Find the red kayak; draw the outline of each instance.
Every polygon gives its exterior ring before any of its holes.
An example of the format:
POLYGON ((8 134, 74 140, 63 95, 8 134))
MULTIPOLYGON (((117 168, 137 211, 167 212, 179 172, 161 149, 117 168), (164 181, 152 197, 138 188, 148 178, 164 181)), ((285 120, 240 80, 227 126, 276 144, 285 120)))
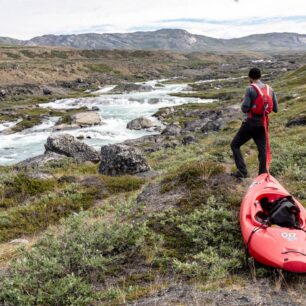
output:
POLYGON ((248 250, 250 256, 260 263, 277 268, 293 272, 302 273, 306 272, 306 209, 294 198, 292 198, 299 211, 297 215, 299 228, 292 228, 274 225, 267 225, 262 217, 265 212, 261 203, 263 198, 268 199, 272 204, 280 199, 290 195, 275 178, 266 174, 262 174, 255 179, 249 188, 245 196, 241 205, 240 216, 240 224, 244 242, 248 250))

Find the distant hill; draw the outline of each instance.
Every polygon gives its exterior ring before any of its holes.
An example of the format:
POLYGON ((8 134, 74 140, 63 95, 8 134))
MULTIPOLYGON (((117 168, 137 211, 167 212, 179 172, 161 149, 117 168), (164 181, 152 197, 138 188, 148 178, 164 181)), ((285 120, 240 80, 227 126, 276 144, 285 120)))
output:
POLYGON ((202 35, 196 35, 180 29, 163 29, 155 31, 127 33, 103 34, 90 33, 86 34, 64 35, 46 35, 35 37, 27 41, 23 41, 4 37, 0 37, 0 44, 40 46, 62 46, 83 49, 138 49, 143 50, 156 49, 185 52, 192 52, 196 51, 205 52, 210 52, 239 51, 243 50, 273 52, 276 51, 306 51, 306 35, 294 33, 273 33, 252 35, 240 38, 228 39, 218 39, 202 35))

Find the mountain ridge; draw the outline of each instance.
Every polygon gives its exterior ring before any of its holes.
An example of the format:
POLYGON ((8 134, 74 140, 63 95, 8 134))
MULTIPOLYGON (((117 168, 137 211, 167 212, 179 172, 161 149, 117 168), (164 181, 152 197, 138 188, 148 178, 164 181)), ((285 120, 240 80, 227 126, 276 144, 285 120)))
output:
POLYGON ((0 37, 0 45, 50 46, 55 46, 70 47, 78 49, 101 49, 154 50, 165 50, 183 52, 214 51, 214 52, 247 50, 254 51, 306 51, 306 34, 302 34, 286 32, 281 33, 277 32, 261 34, 254 34, 242 37, 229 39, 215 38, 203 35, 194 34, 182 29, 161 29, 154 31, 141 31, 130 33, 103 33, 105 34, 94 33, 74 34, 62 35, 48 34, 34 37, 28 40, 19 40, 7 37, 0 37))

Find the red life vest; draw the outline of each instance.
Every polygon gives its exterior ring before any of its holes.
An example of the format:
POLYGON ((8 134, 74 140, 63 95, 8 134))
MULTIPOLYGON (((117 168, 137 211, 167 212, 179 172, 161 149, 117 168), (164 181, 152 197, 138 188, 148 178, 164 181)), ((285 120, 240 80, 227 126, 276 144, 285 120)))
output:
POLYGON ((248 114, 248 118, 252 118, 252 115, 257 115, 261 116, 266 115, 272 112, 273 108, 273 104, 272 91, 268 85, 266 84, 263 88, 259 88, 254 82, 250 85, 255 89, 257 93, 257 97, 256 99, 251 106, 251 108, 248 114))

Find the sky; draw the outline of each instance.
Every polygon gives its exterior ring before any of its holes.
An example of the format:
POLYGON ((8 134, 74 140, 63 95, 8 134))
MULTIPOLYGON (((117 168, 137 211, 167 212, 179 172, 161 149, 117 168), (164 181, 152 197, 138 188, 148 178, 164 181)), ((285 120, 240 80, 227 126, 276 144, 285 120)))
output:
POLYGON ((98 33, 114 33, 156 30, 163 28, 180 28, 195 34, 200 34, 220 38, 240 37, 252 34, 272 32, 294 32, 306 34, 306 0, 189 0, 0 0, 0 35, 20 39, 27 39, 46 34, 73 34, 93 32, 98 33))

